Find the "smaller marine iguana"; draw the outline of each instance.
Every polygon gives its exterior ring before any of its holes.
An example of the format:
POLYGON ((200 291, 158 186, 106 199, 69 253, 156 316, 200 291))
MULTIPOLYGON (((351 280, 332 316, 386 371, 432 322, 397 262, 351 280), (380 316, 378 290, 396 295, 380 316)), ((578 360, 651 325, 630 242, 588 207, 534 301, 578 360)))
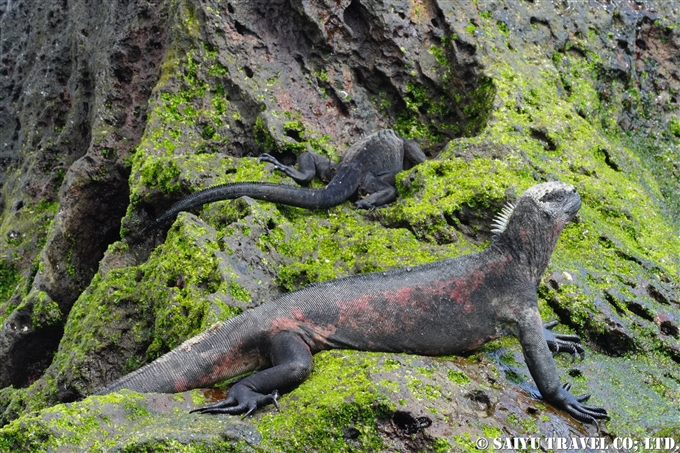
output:
POLYGON ((197 410, 203 413, 249 414, 257 408, 276 401, 278 393, 292 390, 311 374, 312 354, 325 349, 350 349, 409 353, 435 356, 468 352, 494 339, 511 334, 519 338, 527 366, 543 398, 582 422, 589 422, 608 417, 605 409, 584 405, 589 396, 576 397, 561 385, 551 351, 583 352, 576 336, 552 334, 548 329, 555 323, 542 324, 537 304, 537 288, 562 229, 575 216, 582 203, 573 186, 558 182, 548 182, 527 189, 515 205, 507 208, 495 224, 495 239, 481 252, 416 267, 354 276, 308 286, 263 304, 223 323, 219 323, 142 368, 115 381, 97 394, 104 394, 124 388, 142 392, 177 392, 205 386, 253 371, 258 371, 232 385, 226 399, 197 410))
POLYGON ((402 171, 425 161, 425 155, 416 142, 402 138, 392 130, 386 129, 369 135, 353 145, 345 152, 340 162, 336 164, 324 157, 312 152, 306 152, 300 155, 298 161, 299 170, 282 164, 274 157, 266 153, 261 155, 258 160, 273 163, 277 169, 294 179, 298 184, 306 185, 316 176, 329 183, 323 189, 314 189, 261 182, 248 182, 224 184, 201 190, 181 200, 146 227, 144 231, 149 231, 172 219, 180 212, 211 202, 247 196, 254 198, 303 208, 318 209, 328 208, 339 204, 358 193, 361 198, 355 203, 358 208, 371 209, 389 204, 396 199, 395 176, 402 171))

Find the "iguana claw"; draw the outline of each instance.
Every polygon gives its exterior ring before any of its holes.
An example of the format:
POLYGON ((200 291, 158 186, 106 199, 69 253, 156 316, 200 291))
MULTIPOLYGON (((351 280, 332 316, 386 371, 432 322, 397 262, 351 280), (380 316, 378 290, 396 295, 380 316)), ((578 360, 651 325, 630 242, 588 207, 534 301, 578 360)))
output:
POLYGON ((272 391, 269 395, 264 395, 253 391, 243 386, 239 387, 235 385, 230 391, 227 398, 210 405, 195 409, 190 411, 191 413, 214 414, 228 414, 235 415, 243 413, 243 418, 247 417, 258 408, 272 403, 278 411, 279 407, 277 399, 279 395, 277 390, 272 391))
POLYGON ((569 352, 574 360, 577 354, 582 358, 584 357, 584 349, 580 344, 580 337, 574 335, 554 333, 550 330, 559 323, 557 320, 549 322, 543 324, 543 331, 546 342, 551 352, 555 354, 562 352, 569 352))
POLYGON ((563 410, 576 419, 585 423, 592 423, 597 424, 598 419, 610 420, 605 408, 591 406, 583 404, 590 398, 589 394, 577 396, 570 393, 571 383, 565 383, 558 393, 557 398, 550 399, 550 403, 563 410))

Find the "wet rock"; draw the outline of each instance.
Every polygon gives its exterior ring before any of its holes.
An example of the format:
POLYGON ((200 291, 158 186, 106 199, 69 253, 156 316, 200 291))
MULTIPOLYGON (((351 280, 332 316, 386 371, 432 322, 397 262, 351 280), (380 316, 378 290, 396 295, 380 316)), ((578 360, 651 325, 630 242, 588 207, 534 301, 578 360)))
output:
POLYGON ((145 104, 156 79, 158 61, 162 54, 163 33, 155 24, 159 14, 142 5, 128 10, 114 5, 96 11, 84 4, 75 4, 71 10, 58 5, 35 5, 19 1, 3 14, 0 111, 4 118, 15 118, 1 124, 0 181, 4 194, 23 197, 12 205, 19 216, 3 215, 3 229, 15 225, 14 233, 27 237, 21 244, 8 244, 18 262, 24 286, 30 288, 14 313, 9 314, 3 325, 21 327, 0 329, 0 386, 23 387, 31 383, 50 361, 59 342, 64 323, 73 303, 90 282, 107 247, 119 238, 120 221, 128 205, 128 174, 124 161, 145 126, 142 118, 125 113, 133 102, 145 104), (31 223, 29 212, 41 211, 45 205, 59 201, 59 208, 52 219, 49 234, 35 226, 43 220, 36 215, 31 223), (46 304, 57 306, 63 317, 44 324, 35 309, 46 304), (129 76, 123 80, 108 72, 108 56, 112 51, 129 76), (135 43, 148 45, 155 42, 158 48, 145 48, 144 59, 135 43), (32 294, 40 294, 41 302, 37 305, 32 294))

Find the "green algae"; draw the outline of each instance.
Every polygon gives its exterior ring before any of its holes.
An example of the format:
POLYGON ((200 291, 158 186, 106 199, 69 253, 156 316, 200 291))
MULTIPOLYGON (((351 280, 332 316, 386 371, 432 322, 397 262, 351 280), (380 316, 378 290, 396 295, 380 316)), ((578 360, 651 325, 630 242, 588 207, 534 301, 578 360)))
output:
POLYGON ((58 203, 43 200, 36 204, 28 204, 12 215, 1 215, 0 234, 6 244, 0 250, 0 323, 16 309, 17 302, 9 303, 15 294, 25 297, 29 290, 33 278, 38 271, 40 260, 39 250, 44 247, 58 207, 58 203))
MULTIPOLYGON (((578 222, 565 229, 550 269, 579 277, 578 283, 554 289, 541 287, 542 315, 556 315, 545 301, 558 298, 570 314, 569 321, 579 331, 602 332, 604 327, 596 302, 602 291, 613 286, 621 290, 639 274, 674 281, 678 273, 678 241, 660 203, 667 197, 630 139, 615 132, 616 110, 623 105, 642 105, 640 93, 614 84, 614 92, 628 91, 619 101, 604 103, 596 86, 597 62, 591 52, 555 54, 539 64, 490 62, 486 70, 489 76, 476 96, 482 104, 468 108, 467 113, 473 117, 495 98, 497 107, 489 118, 481 114, 480 124, 490 122, 478 137, 455 140, 440 157, 399 176, 400 200, 381 215, 383 224, 408 227, 386 229, 344 205, 318 214, 291 208, 280 208, 270 216, 278 227, 259 240, 263 253, 274 249, 294 261, 277 268, 278 282, 287 289, 358 272, 377 271, 396 266, 411 265, 479 249, 461 234, 458 213, 464 208, 477 212, 496 212, 504 202, 539 180, 558 178, 575 184, 585 201, 578 222), (476 157, 470 160, 454 156, 455 150, 484 148, 491 144, 510 149, 502 158, 476 157), (429 243, 452 243, 450 250, 427 250, 429 243)), ((162 106, 151 117, 163 122, 164 133, 151 136, 137 156, 135 169, 143 180, 133 190, 143 187, 172 193, 186 186, 197 188, 223 181, 273 179, 250 159, 174 158, 168 172, 150 157, 157 151, 173 154, 182 147, 214 139, 228 105, 222 89, 200 84, 200 61, 189 56, 183 82, 192 87, 176 95, 161 95, 162 106), (206 114, 214 123, 203 125, 193 138, 182 126, 198 127, 199 114, 206 114), (193 104, 209 96, 213 111, 200 112, 193 104), (214 175, 214 168, 236 168, 237 175, 214 175)), ((330 374, 328 378, 316 373, 296 391, 284 397, 281 402, 301 400, 314 411, 282 416, 283 420, 263 419, 263 433, 275 424, 281 438, 293 432, 291 440, 267 439, 283 451, 295 451, 298 446, 321 445, 335 451, 351 450, 338 428, 359 423, 364 448, 380 448, 371 423, 386 407, 373 411, 373 398, 362 399, 364 406, 357 407, 348 395, 372 393, 360 360, 343 358, 342 380, 334 381, 339 357, 328 353, 315 357, 315 367, 330 374), (320 412, 326 425, 311 421, 320 412)), ((155 345, 149 352, 149 359, 202 327, 182 321, 182 312, 207 316, 201 307, 188 302, 204 295, 181 286, 192 284, 227 293, 239 301, 248 297, 235 282, 221 283, 214 279, 214 266, 207 253, 216 243, 193 247, 192 240, 205 234, 203 227, 187 227, 183 217, 166 242, 164 253, 187 252, 183 260, 146 273, 151 266, 132 269, 125 275, 110 273, 92 284, 98 287, 113 284, 113 292, 135 301, 140 300, 132 288, 139 272, 149 278, 148 287, 160 288, 158 306, 170 300, 168 311, 159 308, 157 319, 168 316, 181 325, 177 332, 160 339, 141 324, 132 330, 134 336, 155 345), (184 276, 184 268, 193 273, 192 253, 198 255, 206 280, 184 276)), ((667 407, 677 400, 672 378, 650 378, 647 370, 598 355, 609 364, 608 372, 598 376, 612 387, 604 393, 592 388, 592 379, 576 378, 578 391, 593 393, 623 414, 611 424, 617 432, 643 434, 647 429, 634 423, 653 407, 667 407), (641 375, 650 382, 638 409, 621 400, 627 389, 639 387, 641 375), (628 371, 633 375, 627 381, 612 377, 628 371)), ((407 114, 398 119, 395 128, 405 135, 438 142, 442 137, 440 128, 423 126, 417 113, 442 114, 441 105, 422 87, 411 85, 406 92, 407 114)), ((225 203, 205 217, 222 235, 230 227, 235 235, 248 233, 228 225, 238 217, 231 203, 225 203)), ((259 116, 253 132, 263 150, 276 151, 276 142, 259 116)), ((308 132, 300 120, 286 122, 283 131, 305 140, 308 132)), ((490 15, 480 23, 467 31, 482 39, 481 31, 493 24, 490 15)), ((441 66, 449 64, 445 51, 437 47, 429 49, 441 66)), ((412 391, 430 401, 421 381, 414 378, 412 391)), ((471 436, 457 436, 456 440, 474 451, 471 436)), ((454 372, 452 382, 465 385, 470 379, 454 372)), ((91 297, 91 305, 110 296, 102 291, 91 297)), ((662 354, 659 359, 669 368, 677 366, 662 354)), ((221 69, 209 66, 208 75, 219 76, 221 69)), ((442 452, 449 446, 446 440, 436 439, 442 452)), ((299 142, 286 148, 298 152, 304 149, 299 142)), ((137 309, 154 310, 146 299, 137 309)), ((507 30, 497 23, 495 33, 507 34, 507 30)), ((652 427, 666 422, 654 417, 652 427)), ((181 447, 169 440, 166 448, 181 447)), ((632 355, 631 362, 647 359, 632 355)), ((370 362, 366 369, 377 368, 370 362)))
POLYGON ((410 232, 404 229, 384 229, 375 224, 365 222, 361 213, 342 205, 328 210, 325 218, 321 218, 306 211, 292 208, 288 211, 287 226, 273 230, 266 236, 260 237, 260 245, 264 252, 269 247, 284 255, 297 258, 293 262, 279 267, 277 281, 285 288, 291 290, 310 283, 328 280, 355 273, 377 272, 391 268, 422 264, 449 256, 452 252, 438 251, 434 253, 430 249, 421 247, 410 232))
POLYGON ((465 385, 470 383, 472 381, 463 372, 450 369, 447 374, 449 380, 450 380, 458 385, 465 385))
MULTIPOLYGON (((84 292, 74 305, 65 327, 65 333, 48 374, 70 374, 76 381, 82 378, 82 363, 87 358, 107 350, 135 343, 138 356, 128 351, 129 367, 134 368, 168 351, 186 339, 201 332, 214 323, 238 315, 242 309, 235 300, 233 306, 222 304, 219 313, 211 310, 212 305, 206 296, 213 293, 228 293, 227 284, 219 272, 216 254, 220 251, 218 244, 204 228, 191 221, 169 231, 165 244, 155 250, 147 262, 139 266, 112 270, 105 275, 97 274, 88 290, 84 292)), ((44 402, 38 399, 28 402, 31 409, 39 409, 44 402)), ((34 392, 44 392, 39 388, 30 388, 34 392)))
POLYGON ((292 393, 281 398, 281 410, 287 412, 286 417, 276 413, 265 415, 255 423, 263 438, 263 445, 273 447, 274 451, 289 452, 320 451, 329 452, 356 451, 379 451, 383 444, 374 421, 393 410, 391 403, 377 391, 375 384, 370 380, 368 373, 376 368, 380 355, 372 353, 361 353, 350 351, 323 351, 315 356, 314 368, 311 376, 292 393), (349 428, 359 431, 358 437, 350 444, 343 434, 343 429, 349 428))
MULTIPOLYGON (((458 38, 455 33, 450 36, 442 36, 441 45, 430 45, 428 51, 433 57, 438 67, 429 68, 437 73, 438 86, 433 87, 429 84, 421 84, 407 81, 403 98, 405 108, 398 114, 394 122, 393 129, 405 137, 418 140, 422 146, 429 146, 441 143, 447 138, 474 135, 484 128, 489 118, 495 93, 495 86, 491 79, 482 74, 463 84, 453 69, 452 61, 457 61, 456 42, 458 38)), ((382 109, 390 107, 385 98, 380 96, 373 101, 382 109)))
POLYGON ((76 404, 62 404, 38 412, 11 423, 0 430, 0 452, 26 451, 37 452, 62 451, 77 451, 100 452, 108 451, 143 452, 170 452, 205 453, 213 451, 236 452, 254 451, 243 441, 233 440, 239 437, 238 428, 234 429, 234 425, 212 417, 193 417, 183 411, 177 411, 178 406, 158 412, 149 398, 134 392, 125 391, 115 394, 89 398, 76 404), (187 435, 178 434, 172 426, 183 425, 187 435), (124 419, 120 414, 128 414, 124 419))
POLYGON ((17 265, 13 263, 2 260, 0 263, 0 300, 3 304, 14 292, 22 279, 17 265))
MULTIPOLYGON (((485 158, 478 158, 468 161, 458 157, 450 156, 450 150, 454 149, 457 142, 453 141, 442 153, 439 159, 425 162, 417 167, 408 174, 402 173, 397 178, 398 187, 402 200, 385 209, 385 217, 397 224, 407 224, 420 240, 439 242, 456 242, 460 237, 455 228, 458 224, 457 213, 464 208, 475 210, 497 210, 508 201, 508 192, 520 192, 531 184, 526 176, 528 172, 522 163, 514 159, 501 160, 485 158)), ((470 247, 467 251, 476 251, 470 247)))
POLYGON ((412 395, 417 399, 421 400, 426 399, 431 401, 435 401, 441 398, 442 394, 439 386, 428 383, 423 382, 415 376, 406 376, 408 388, 410 389, 412 395))
POLYGON ((34 306, 32 312, 32 324, 34 328, 39 328, 42 326, 48 326, 53 325, 62 321, 63 315, 59 306, 56 302, 52 301, 50 297, 44 292, 41 291, 34 295, 29 295, 29 298, 34 299, 34 306))
MULTIPOLYGON (((106 442, 100 443, 97 435, 101 430, 101 424, 106 422, 106 416, 100 413, 101 405, 98 400, 90 399, 76 406, 72 405, 60 405, 34 413, 14 421, 0 430, 0 451, 17 451, 46 452, 63 447, 83 449, 87 447, 91 451, 103 451, 106 447, 111 445, 106 442)), ((110 404, 122 403, 133 404, 129 398, 134 398, 133 395, 120 396, 116 395, 107 396, 105 401, 110 404)), ((136 397, 141 399, 141 394, 136 397)))

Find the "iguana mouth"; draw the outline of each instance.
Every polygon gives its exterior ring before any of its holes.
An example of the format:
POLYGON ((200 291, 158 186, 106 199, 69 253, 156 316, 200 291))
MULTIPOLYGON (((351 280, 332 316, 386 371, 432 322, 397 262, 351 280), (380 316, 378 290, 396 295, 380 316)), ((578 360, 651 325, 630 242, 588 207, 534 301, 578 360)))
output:
POLYGON ((580 209, 582 205, 582 202, 580 196, 576 196, 578 197, 565 209, 565 211, 570 218, 573 218, 580 209))

